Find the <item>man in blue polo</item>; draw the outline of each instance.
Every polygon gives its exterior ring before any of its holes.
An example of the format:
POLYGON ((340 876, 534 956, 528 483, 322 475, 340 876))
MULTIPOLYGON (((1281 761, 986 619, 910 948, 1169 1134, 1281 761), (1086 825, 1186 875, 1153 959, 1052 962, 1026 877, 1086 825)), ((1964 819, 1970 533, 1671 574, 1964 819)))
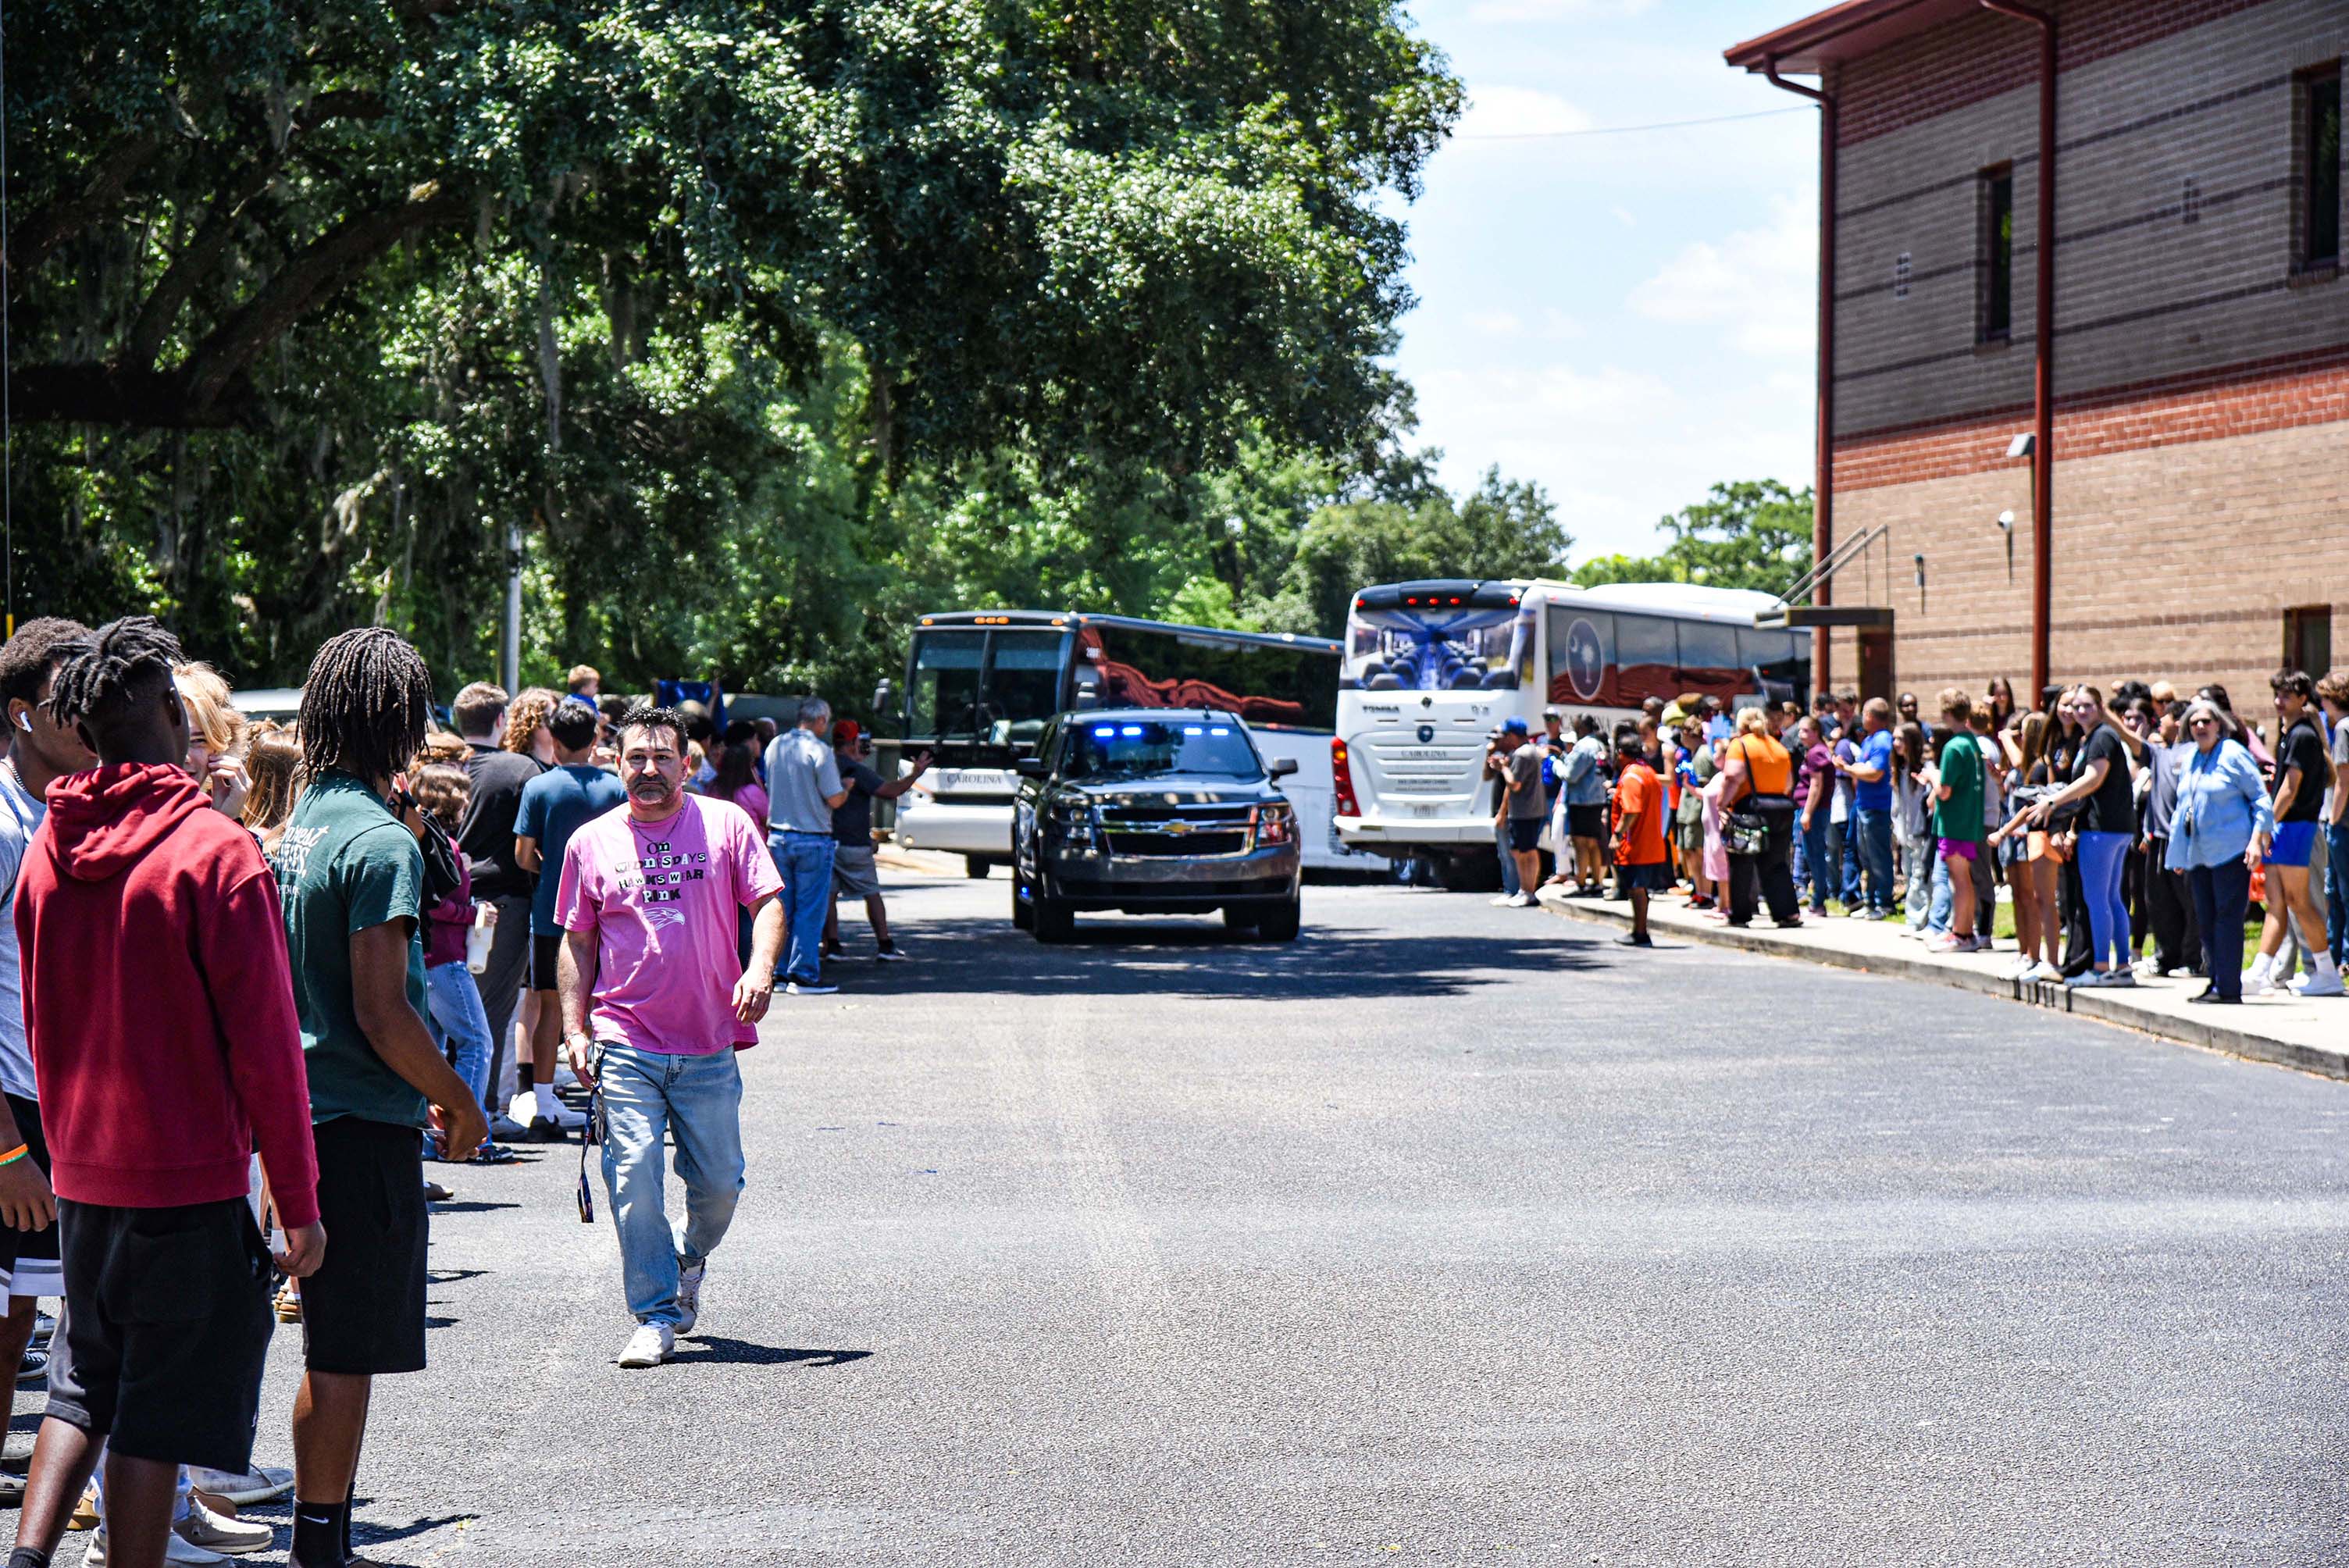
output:
MULTIPOLYGON (((1849 779, 1852 789, 1850 832, 1865 881, 1864 918, 1883 920, 1891 913, 1892 857, 1891 852, 1891 775, 1894 743, 1891 706, 1882 697, 1869 698, 1860 712, 1862 732, 1851 760, 1837 759, 1837 768, 1849 779)), ((1855 906, 1849 913, 1862 914, 1862 907, 1855 906)))
POLYGON ((800 704, 796 727, 776 738, 765 753, 770 799, 770 849, 785 882, 784 898, 789 918, 788 946, 781 975, 787 995, 828 995, 838 989, 821 978, 821 941, 831 902, 835 854, 832 811, 848 799, 828 737, 833 724, 832 710, 823 697, 810 696, 800 704))

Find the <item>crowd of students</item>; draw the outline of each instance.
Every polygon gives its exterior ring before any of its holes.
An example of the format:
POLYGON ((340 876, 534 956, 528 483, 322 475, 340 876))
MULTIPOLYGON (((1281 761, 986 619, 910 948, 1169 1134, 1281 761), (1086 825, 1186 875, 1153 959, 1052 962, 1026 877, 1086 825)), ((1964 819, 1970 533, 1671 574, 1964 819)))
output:
POLYGON ((7 1279, 0 1354, 47 1377, 47 1409, 22 1482, 5 1478, 21 1514, 8 1568, 45 1568, 67 1528, 97 1526, 85 1561, 113 1565, 216 1563, 273 1544, 274 1530, 236 1511, 293 1493, 293 1557, 299 1568, 353 1563, 350 1505, 374 1378, 423 1369, 429 1202, 423 1161, 499 1164, 517 1158, 499 1139, 598 1143, 633 1328, 617 1363, 657 1366, 700 1316, 709 1256, 730 1225, 744 1181, 736 1062, 780 981, 820 992, 834 895, 865 898, 884 958, 895 955, 871 863, 870 799, 895 792, 864 764, 856 732, 811 698, 790 732, 603 694, 593 668, 574 668, 565 693, 465 686, 440 723, 424 660, 391 631, 363 627, 328 640, 310 667, 295 724, 247 723, 226 683, 148 616, 93 629, 51 617, 26 623, 0 649, 7 744, 0 764, 0 1270, 7 1279), (252 1464, 271 1315, 301 1326, 305 1372, 293 1404, 291 1470, 252 1464), (684 1223, 669 1220, 663 1151, 675 1140, 684 1223), (819 824, 830 854, 786 853, 819 824))
POLYGON ((2349 947, 2349 793, 2335 781, 2349 761, 2349 671, 2322 677, 2286 668, 2270 681, 2274 717, 2265 734, 2238 716, 2224 687, 2206 685, 2189 696, 2167 681, 2049 686, 2025 709, 2002 679, 1981 695, 1947 687, 1925 712, 1913 693, 1891 700, 1819 693, 1807 714, 1794 703, 1728 708, 1710 696, 1654 700, 1605 738, 1595 717, 1547 710, 1544 737, 1514 720, 1492 745, 1506 903, 1532 903, 1544 842, 1557 856, 1549 883, 1568 897, 1629 899, 1635 919, 1625 944, 1648 945, 1647 901, 1665 892, 1726 925, 1748 926, 1765 910, 1778 927, 1839 915, 1895 922, 1940 954, 1992 951, 2001 887, 2012 906, 2015 950, 2007 978, 2078 986, 2134 985, 2142 964, 2159 975, 2206 979, 2194 1003, 2237 1003, 2248 995, 2341 995, 2349 947), (2255 955, 2243 966, 2246 923, 2255 908, 2263 921, 2255 955))

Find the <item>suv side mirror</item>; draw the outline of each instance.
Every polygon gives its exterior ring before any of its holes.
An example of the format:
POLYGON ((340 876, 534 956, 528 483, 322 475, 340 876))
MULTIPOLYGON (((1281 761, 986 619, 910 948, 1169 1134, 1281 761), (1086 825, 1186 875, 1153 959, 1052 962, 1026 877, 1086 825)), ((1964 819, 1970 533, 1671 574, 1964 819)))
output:
POLYGON ((1270 778, 1277 779, 1299 773, 1301 766, 1296 758, 1279 758, 1271 760, 1268 766, 1268 773, 1270 778))
POLYGON ((1024 757, 1016 759, 1014 766, 1016 773, 1023 779, 1041 779, 1047 778, 1050 770, 1047 763, 1042 758, 1024 757))

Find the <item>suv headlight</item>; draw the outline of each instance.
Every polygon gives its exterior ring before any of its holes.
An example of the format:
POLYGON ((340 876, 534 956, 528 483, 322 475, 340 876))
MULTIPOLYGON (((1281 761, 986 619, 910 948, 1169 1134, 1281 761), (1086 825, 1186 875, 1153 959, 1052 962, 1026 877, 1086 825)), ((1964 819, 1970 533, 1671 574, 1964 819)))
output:
POLYGON ((1097 814, 1092 803, 1080 799, 1064 798, 1053 801, 1050 810, 1050 820, 1064 848, 1083 852, 1098 851, 1097 814))
POLYGON ((1296 820, 1293 807, 1285 802, 1275 802, 1257 808, 1256 817, 1257 842, 1259 846, 1274 846, 1294 842, 1296 838, 1296 820))

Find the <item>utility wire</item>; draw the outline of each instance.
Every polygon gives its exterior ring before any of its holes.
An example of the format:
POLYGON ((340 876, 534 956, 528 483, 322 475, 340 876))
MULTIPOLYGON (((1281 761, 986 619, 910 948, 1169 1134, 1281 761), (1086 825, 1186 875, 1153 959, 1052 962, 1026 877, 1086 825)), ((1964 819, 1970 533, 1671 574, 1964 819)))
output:
POLYGON ((6 188, 6 101, 5 52, 5 5, 0 4, 0 557, 5 557, 5 635, 14 636, 13 548, 13 423, 9 405, 8 295, 13 293, 13 253, 8 242, 6 188))
POLYGON ((1462 141, 1505 141, 1569 139, 1628 134, 1714 125, 1812 111, 1806 106, 1798 106, 1708 118, 1636 125, 1589 128, 1573 130, 1458 136, 1452 139, 1462 141))

